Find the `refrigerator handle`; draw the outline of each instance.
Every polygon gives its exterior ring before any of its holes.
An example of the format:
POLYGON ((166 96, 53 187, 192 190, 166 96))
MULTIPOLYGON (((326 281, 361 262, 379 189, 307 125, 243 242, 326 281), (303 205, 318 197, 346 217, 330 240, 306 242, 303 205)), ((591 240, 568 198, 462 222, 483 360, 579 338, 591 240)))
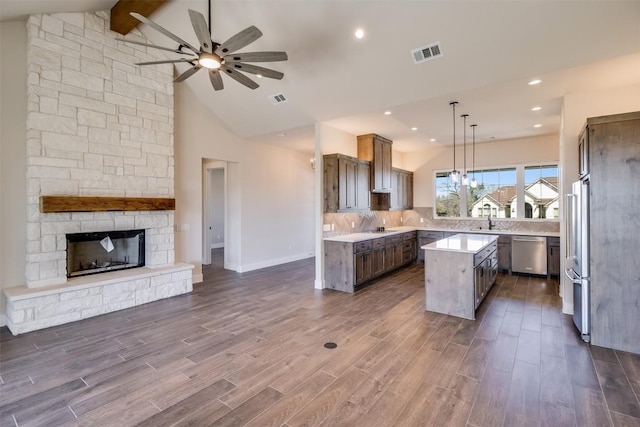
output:
POLYGON ((573 282, 580 279, 580 278, 574 270, 570 268, 564 270, 566 277, 573 282))
POLYGON ((574 212, 573 202, 576 195, 574 194, 566 194, 565 197, 566 197, 565 234, 565 259, 573 258, 574 254, 571 253, 572 240, 571 231, 572 222, 571 222, 574 212))

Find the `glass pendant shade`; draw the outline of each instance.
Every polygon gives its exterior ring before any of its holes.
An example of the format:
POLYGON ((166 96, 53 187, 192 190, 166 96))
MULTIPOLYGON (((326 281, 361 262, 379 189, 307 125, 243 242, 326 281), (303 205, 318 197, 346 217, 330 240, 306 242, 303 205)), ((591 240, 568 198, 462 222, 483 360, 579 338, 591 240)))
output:
POLYGON ((477 182, 475 178, 472 178, 471 182, 470 183, 470 187, 472 188, 476 188, 477 186, 477 182))
POLYGON ((455 170, 453 170, 450 174, 450 175, 452 182, 458 182, 459 180, 459 171, 455 170))
POLYGON ((467 175, 465 174, 463 174, 462 177, 462 182, 461 180, 462 185, 466 186, 467 185, 469 184, 469 180, 467 175))

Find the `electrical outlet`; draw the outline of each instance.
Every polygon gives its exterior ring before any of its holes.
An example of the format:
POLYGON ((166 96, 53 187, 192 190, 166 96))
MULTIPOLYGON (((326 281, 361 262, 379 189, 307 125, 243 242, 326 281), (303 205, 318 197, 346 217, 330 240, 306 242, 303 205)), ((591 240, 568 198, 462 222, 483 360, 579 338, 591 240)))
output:
POLYGON ((382 219, 383 225, 386 225, 386 219, 384 218, 382 219))
POLYGON ((323 231, 326 232, 331 231, 331 224, 323 224, 323 231))
POLYGON ((353 220, 351 223, 351 228, 354 229, 355 227, 355 223, 353 220))
POLYGON ((400 222, 403 223, 403 218, 401 215, 400 220, 400 222))
POLYGON ((420 219, 420 223, 424 223, 424 218, 421 217, 420 219))
POLYGON ((335 229, 335 224, 332 223, 331 226, 331 231, 334 231, 335 229))

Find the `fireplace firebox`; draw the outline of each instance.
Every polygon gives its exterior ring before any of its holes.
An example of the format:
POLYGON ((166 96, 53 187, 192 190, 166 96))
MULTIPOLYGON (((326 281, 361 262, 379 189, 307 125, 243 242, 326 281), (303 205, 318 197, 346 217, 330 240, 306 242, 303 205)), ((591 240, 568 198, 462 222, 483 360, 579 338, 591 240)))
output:
POLYGON ((67 277, 74 277, 145 266, 145 230, 127 230, 123 231, 95 232, 67 234, 67 277))

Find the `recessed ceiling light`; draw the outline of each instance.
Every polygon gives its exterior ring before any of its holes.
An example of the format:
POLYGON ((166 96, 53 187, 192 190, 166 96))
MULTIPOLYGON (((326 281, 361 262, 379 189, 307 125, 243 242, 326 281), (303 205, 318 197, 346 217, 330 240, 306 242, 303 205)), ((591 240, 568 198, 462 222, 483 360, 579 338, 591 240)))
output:
POLYGON ((436 139, 435 138, 431 138, 430 141, 431 142, 436 142, 436 139))
POLYGON ((357 29, 355 32, 355 37, 358 39, 362 39, 364 36, 364 30, 362 29, 357 29))
POLYGON ((539 106, 534 106, 536 107, 532 107, 531 110, 532 111, 537 111, 541 110, 541 107, 539 106))
POLYGON ((528 84, 529 85, 536 85, 541 83, 541 80, 539 79, 533 79, 535 80, 531 80, 528 84))
POLYGON ((391 111, 385 111, 384 114, 387 115, 391 115, 392 114, 391 111))
POLYGON ((532 127, 537 128, 543 127, 542 126, 542 124, 536 124, 532 127))
POLYGON ((411 129, 412 131, 416 131, 419 129, 416 127, 412 127, 411 129))

